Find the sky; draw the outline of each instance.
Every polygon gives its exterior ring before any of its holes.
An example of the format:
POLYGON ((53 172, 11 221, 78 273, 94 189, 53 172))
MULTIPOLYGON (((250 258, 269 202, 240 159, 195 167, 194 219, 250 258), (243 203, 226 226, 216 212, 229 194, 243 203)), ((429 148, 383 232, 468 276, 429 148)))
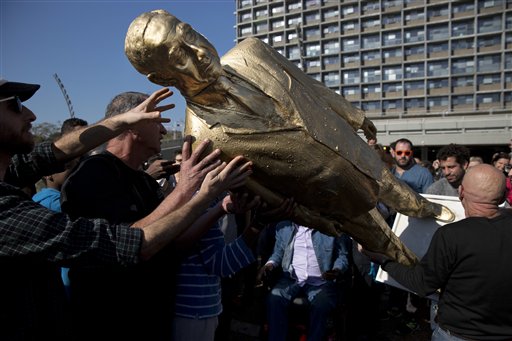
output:
MULTIPOLYGON (((125 91, 136 91, 151 93, 161 87, 150 82, 133 68, 124 53, 124 41, 126 32, 132 20, 144 12, 159 9, 165 9, 204 35, 214 45, 221 56, 235 45, 235 0, 185 0, 147 1, 39 0, 28 1, 20 0, 0 0, 0 77, 11 81, 40 84, 40 90, 24 104, 36 114, 37 118, 34 124, 45 122, 59 125, 70 116, 66 102, 54 75, 58 75, 64 86, 73 106, 75 116, 93 123, 102 119, 107 105, 114 96, 125 91)), ((182 129, 184 124, 185 101, 177 90, 171 88, 175 94, 165 103, 175 103, 177 107, 162 114, 172 119, 167 129, 182 129)))

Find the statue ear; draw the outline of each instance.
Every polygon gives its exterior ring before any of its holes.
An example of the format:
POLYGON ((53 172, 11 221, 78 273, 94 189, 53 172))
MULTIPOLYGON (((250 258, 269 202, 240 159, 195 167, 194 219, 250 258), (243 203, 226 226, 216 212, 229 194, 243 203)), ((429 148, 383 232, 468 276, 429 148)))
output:
POLYGON ((156 73, 152 72, 147 75, 148 80, 152 82, 153 83, 158 84, 164 86, 169 86, 174 87, 177 83, 178 82, 174 79, 165 79, 161 77, 159 77, 156 73))

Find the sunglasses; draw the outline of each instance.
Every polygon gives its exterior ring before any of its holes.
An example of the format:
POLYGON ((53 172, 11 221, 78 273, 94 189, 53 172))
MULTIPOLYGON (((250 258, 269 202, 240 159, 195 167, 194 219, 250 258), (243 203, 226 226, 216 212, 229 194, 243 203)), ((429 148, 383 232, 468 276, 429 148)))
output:
POLYGON ((400 150, 395 152, 397 154, 395 155, 402 156, 403 153, 406 156, 411 156, 412 152, 413 151, 408 150, 404 151, 400 150))
POLYGON ((3 102, 11 100, 15 100, 17 105, 16 110, 19 113, 21 113, 23 109, 23 105, 22 102, 18 96, 11 96, 13 97, 3 98, 5 99, 0 99, 0 102, 3 102))

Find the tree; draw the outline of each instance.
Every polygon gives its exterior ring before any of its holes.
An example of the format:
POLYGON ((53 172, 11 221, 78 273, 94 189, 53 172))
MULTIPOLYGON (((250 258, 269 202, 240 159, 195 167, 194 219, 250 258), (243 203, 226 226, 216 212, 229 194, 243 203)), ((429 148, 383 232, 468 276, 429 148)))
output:
POLYGON ((58 124, 51 123, 45 122, 37 124, 32 127, 32 132, 34 136, 35 142, 38 143, 46 141, 52 141, 60 135, 60 123, 58 124))

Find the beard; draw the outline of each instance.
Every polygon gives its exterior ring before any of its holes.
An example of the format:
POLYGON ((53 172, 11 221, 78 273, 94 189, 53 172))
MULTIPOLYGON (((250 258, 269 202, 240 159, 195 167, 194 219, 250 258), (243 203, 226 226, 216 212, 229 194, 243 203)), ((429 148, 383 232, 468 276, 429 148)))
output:
POLYGON ((26 154, 30 153, 33 149, 35 144, 32 134, 28 133, 22 135, 6 134, 0 133, 0 150, 10 154, 12 156, 16 154, 26 154), (28 135, 29 137, 25 137, 28 135))

